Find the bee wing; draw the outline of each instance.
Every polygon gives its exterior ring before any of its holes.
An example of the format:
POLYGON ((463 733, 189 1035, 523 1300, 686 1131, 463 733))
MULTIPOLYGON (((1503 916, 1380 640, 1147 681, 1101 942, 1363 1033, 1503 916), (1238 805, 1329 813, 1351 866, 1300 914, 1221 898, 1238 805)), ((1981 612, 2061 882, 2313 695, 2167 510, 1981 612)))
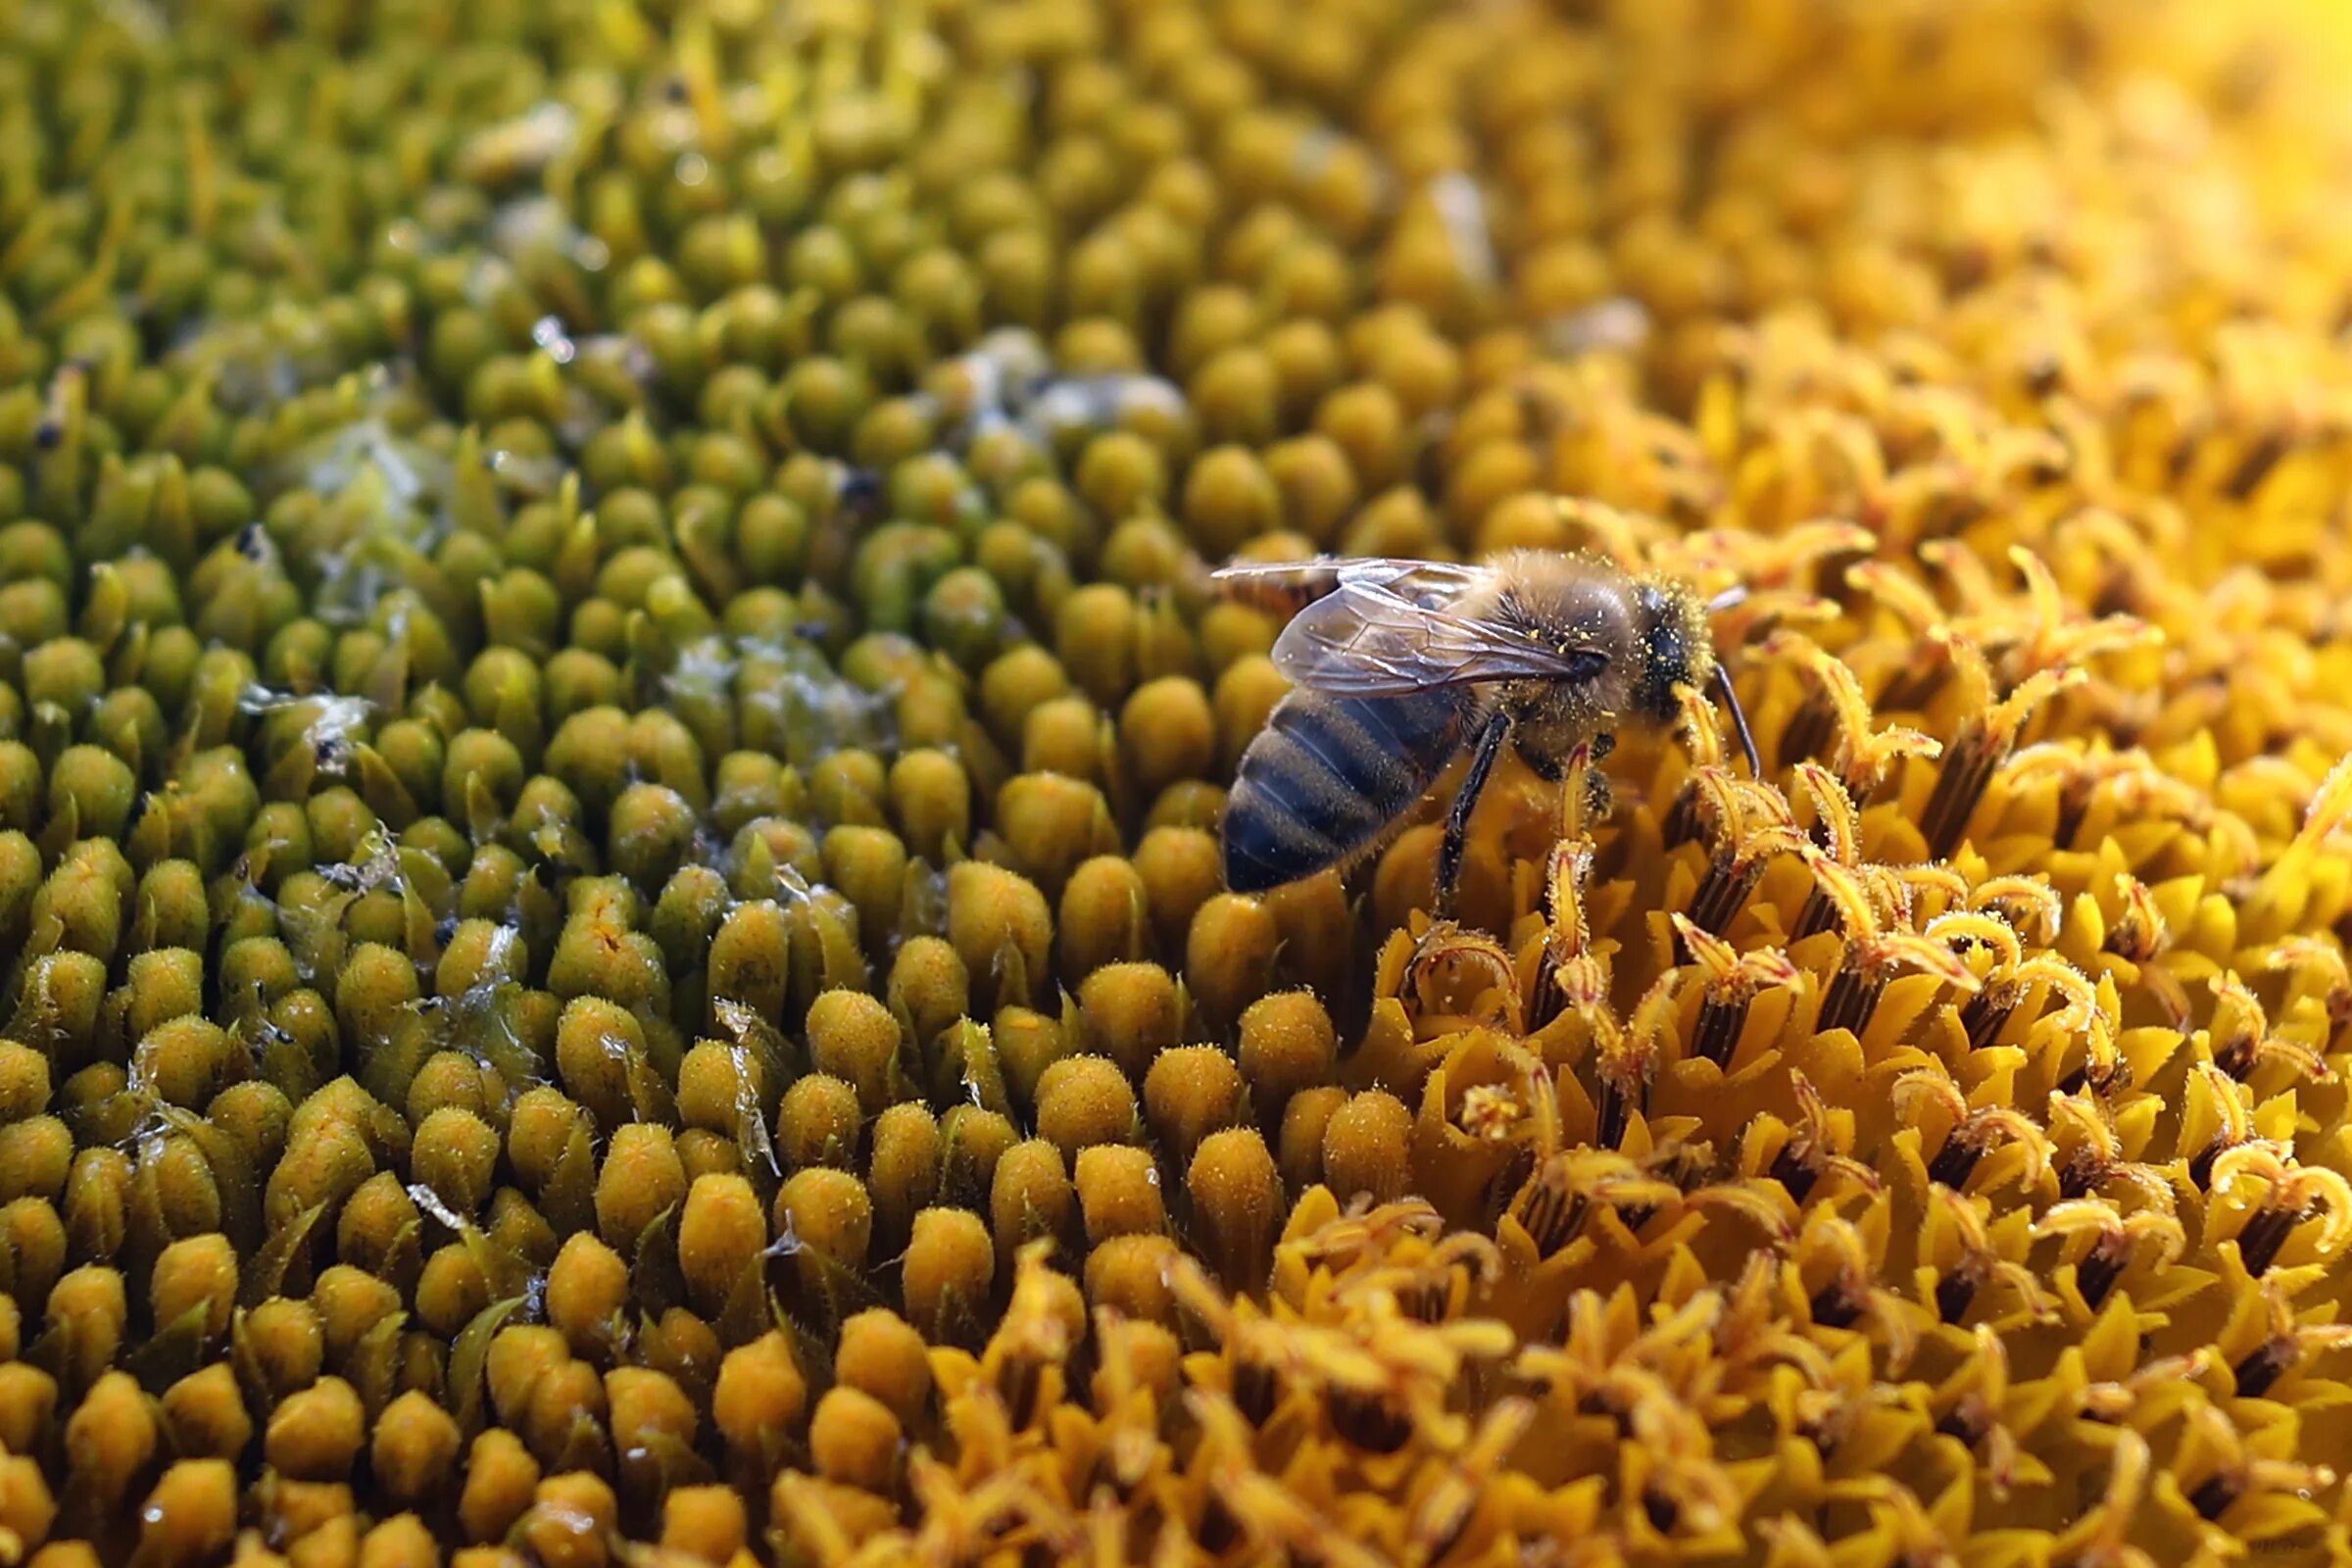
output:
POLYGON ((1359 586, 1387 589, 1435 609, 1488 576, 1486 568, 1401 558, 1348 558, 1324 556, 1303 561, 1269 563, 1235 562, 1212 572, 1211 580, 1231 595, 1263 608, 1291 612, 1345 587, 1359 586))
POLYGON ((1515 679, 1576 678, 1581 670, 1565 656, 1499 626, 1452 613, 1442 607, 1451 594, 1432 598, 1412 593, 1413 583, 1342 576, 1339 588, 1306 606, 1287 626, 1271 651, 1274 663, 1293 684, 1339 697, 1396 696, 1442 686, 1515 679))
POLYGON ((1208 576, 1217 583, 1233 583, 1237 589, 1258 585, 1279 590, 1334 589, 1340 583, 1425 583, 1431 592, 1457 592, 1488 577, 1484 566, 1459 566, 1451 562, 1420 562, 1383 555, 1318 555, 1302 562, 1226 562, 1208 576))

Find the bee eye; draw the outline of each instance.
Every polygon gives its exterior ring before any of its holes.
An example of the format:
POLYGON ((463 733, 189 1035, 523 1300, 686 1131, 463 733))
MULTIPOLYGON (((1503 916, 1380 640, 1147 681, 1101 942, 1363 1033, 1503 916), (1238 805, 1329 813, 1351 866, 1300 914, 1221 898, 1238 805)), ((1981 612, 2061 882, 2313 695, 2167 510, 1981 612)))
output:
POLYGON ((1568 653, 1566 659, 1568 679, 1579 682, 1588 682, 1598 678, 1606 669, 1608 662, 1604 655, 1589 650, 1576 650, 1568 653))

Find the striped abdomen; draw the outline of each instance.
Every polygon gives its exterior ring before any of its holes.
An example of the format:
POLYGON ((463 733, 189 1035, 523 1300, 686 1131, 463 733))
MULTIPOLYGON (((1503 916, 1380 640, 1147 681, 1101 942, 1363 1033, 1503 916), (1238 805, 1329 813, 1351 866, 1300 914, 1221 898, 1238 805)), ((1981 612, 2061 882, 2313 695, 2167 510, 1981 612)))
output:
POLYGON ((1299 690, 1284 698, 1243 759, 1222 819, 1227 887, 1240 894, 1266 891, 1346 861, 1372 846, 1393 822, 1424 795, 1463 743, 1476 700, 1459 687, 1396 697, 1336 698, 1299 690))

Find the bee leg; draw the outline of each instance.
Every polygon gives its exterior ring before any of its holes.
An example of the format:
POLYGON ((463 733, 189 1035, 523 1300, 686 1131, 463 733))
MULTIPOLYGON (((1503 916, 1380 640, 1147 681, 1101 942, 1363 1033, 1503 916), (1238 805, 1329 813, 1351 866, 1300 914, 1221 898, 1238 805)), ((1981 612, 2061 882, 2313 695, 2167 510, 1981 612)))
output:
POLYGON ((1453 919, 1459 874, 1470 817, 1490 776, 1510 728, 1509 714, 1498 710, 1489 717, 1475 744, 1470 765, 1447 816, 1440 852, 1435 890, 1435 913, 1442 919, 1453 919))
POLYGON ((1606 774, 1595 768, 1587 770, 1585 777, 1585 814, 1588 822, 1597 823, 1605 820, 1613 811, 1614 794, 1612 786, 1606 774))

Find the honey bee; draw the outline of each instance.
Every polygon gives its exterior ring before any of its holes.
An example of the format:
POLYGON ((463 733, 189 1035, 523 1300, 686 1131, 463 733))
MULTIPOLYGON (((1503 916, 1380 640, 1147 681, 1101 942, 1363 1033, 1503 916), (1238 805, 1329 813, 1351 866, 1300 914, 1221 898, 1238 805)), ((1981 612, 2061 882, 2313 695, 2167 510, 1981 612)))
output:
POLYGON ((1396 559, 1320 559, 1301 563, 1227 564, 1212 579, 1227 594, 1293 616, 1271 653, 1292 687, 1242 758, 1222 821, 1224 876, 1233 892, 1259 893, 1354 859, 1374 847, 1466 747, 1471 761, 1446 821, 1437 875, 1438 913, 1450 916, 1471 813, 1506 743, 1544 780, 1560 782, 1579 744, 1604 758, 1624 722, 1663 728, 1681 716, 1677 687, 1714 685, 1730 712, 1750 767, 1760 772, 1755 747, 1708 630, 1707 615, 1742 597, 1738 589, 1709 602, 1666 579, 1632 576, 1599 558, 1531 551, 1506 554, 1486 567, 1396 559))

